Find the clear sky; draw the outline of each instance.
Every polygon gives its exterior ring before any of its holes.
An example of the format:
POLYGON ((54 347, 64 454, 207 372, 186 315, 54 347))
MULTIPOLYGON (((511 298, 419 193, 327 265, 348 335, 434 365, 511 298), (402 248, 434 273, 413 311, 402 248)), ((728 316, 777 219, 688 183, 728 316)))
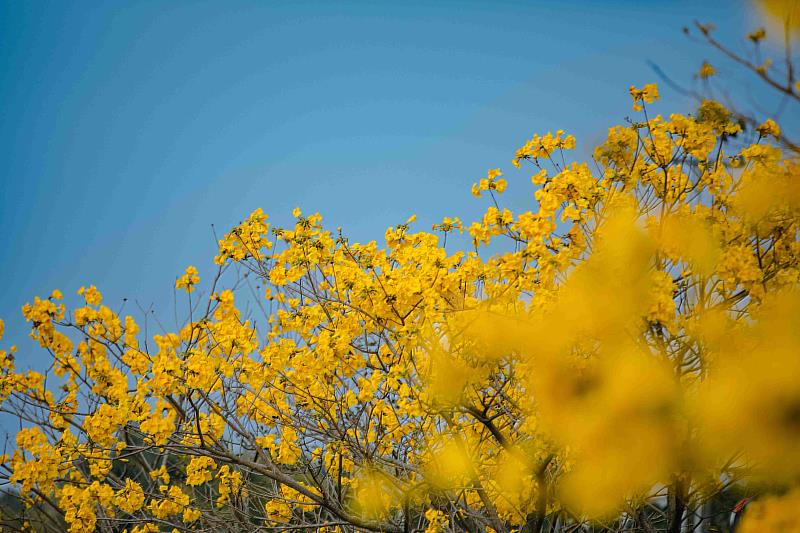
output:
MULTIPOLYGON (((744 3, 725 1, 445 1, 431 2, 81 1, 0 2, 0 281, 0 315, 7 323, 5 346, 16 341, 20 365, 43 366, 47 356, 23 336, 27 330, 19 310, 23 303, 59 287, 73 304, 78 286, 96 283, 113 309, 127 296, 171 316, 174 279, 189 263, 198 266, 201 276, 212 274, 215 247, 210 224, 223 231, 259 206, 278 222, 288 222, 292 207, 321 212, 331 227, 342 226, 354 240, 380 239, 386 227, 417 213, 421 229, 449 214, 468 219, 486 207, 469 196, 470 185, 490 168, 502 167, 511 181, 507 202, 513 208, 532 206, 528 172, 514 172, 510 162, 515 149, 534 133, 562 128, 575 134, 583 154, 602 138, 607 128, 632 114, 627 87, 658 80, 651 62, 688 86, 703 59, 717 56, 680 32, 695 19, 716 22, 722 40, 734 41, 756 25, 744 3)), ((662 84, 662 111, 692 111, 686 98, 662 84)))

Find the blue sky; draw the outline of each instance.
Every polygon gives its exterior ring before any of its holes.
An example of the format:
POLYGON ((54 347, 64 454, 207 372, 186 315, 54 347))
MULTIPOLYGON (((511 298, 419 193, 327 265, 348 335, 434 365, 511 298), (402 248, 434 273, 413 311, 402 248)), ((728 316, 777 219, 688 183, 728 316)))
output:
MULTIPOLYGON (((469 197, 470 184, 492 167, 504 168, 511 183, 506 204, 518 210, 533 205, 527 172, 514 172, 510 164, 514 150, 534 133, 563 128, 578 137, 579 153, 586 154, 610 126, 632 114, 627 87, 658 80, 650 61, 687 86, 704 58, 717 58, 708 49, 687 39, 680 30, 695 19, 716 22, 722 40, 733 41, 758 24, 745 4, 725 1, 441 2, 264 2, 232 1, 0 2, 0 274, 0 316, 6 320, 7 343, 18 342, 20 364, 42 367, 47 356, 25 338, 26 327, 18 309, 25 302, 59 287, 73 304, 78 286, 96 283, 113 309, 125 298, 136 299, 171 318, 174 280, 189 263, 209 277, 215 248, 211 223, 221 232, 260 206, 277 222, 289 222, 292 207, 321 212, 331 227, 342 226, 354 240, 380 239, 385 228, 417 213, 421 229, 447 215, 475 217, 486 205, 469 197)), ((687 98, 662 85, 662 111, 691 111, 687 98)))

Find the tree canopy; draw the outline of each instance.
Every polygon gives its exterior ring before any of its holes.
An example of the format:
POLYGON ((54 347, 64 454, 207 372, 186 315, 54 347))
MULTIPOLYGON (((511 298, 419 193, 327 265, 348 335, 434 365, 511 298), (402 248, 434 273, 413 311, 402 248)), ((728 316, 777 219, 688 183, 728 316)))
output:
MULTIPOLYGON (((293 227, 273 227, 259 208, 220 239, 215 271, 202 274, 191 265, 176 282, 188 317, 181 330, 153 333, 154 323, 112 311, 95 286, 79 288, 84 304, 68 310, 58 289, 22 308, 33 338, 52 358, 48 372, 15 369, 14 349, 0 350, 0 402, 22 424, 13 448, 0 458, 0 477, 20 497, 20 505, 5 505, 3 521, 10 530, 129 531, 501 532, 584 531, 728 531, 730 509, 739 497, 759 497, 747 512, 744 531, 791 530, 800 498, 800 240, 800 190, 796 148, 773 119, 750 122, 717 101, 703 100, 692 114, 657 115, 658 86, 630 87, 633 116, 612 128, 587 163, 569 157, 577 141, 564 131, 535 135, 514 153, 513 166, 531 170, 532 208, 516 214, 502 205, 508 178, 497 168, 472 185, 472 193, 489 205, 481 219, 470 222, 447 216, 427 232, 415 227, 415 217, 386 230, 383 242, 352 243, 341 229, 326 229, 320 216, 295 210, 293 227), (458 235, 465 235, 472 245, 460 250, 458 235)), ((789 70, 785 95, 800 101, 800 88, 789 70)), ((705 64, 700 76, 713 76, 713 67, 705 64)))

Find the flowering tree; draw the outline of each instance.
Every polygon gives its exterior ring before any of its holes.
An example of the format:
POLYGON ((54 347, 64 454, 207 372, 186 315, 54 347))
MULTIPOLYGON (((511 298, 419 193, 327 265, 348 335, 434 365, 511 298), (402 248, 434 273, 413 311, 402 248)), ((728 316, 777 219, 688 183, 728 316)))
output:
MULTIPOLYGON (((786 519, 800 497, 800 295, 798 291, 800 199, 797 158, 772 119, 744 128, 722 104, 705 100, 693 115, 657 115, 651 111, 659 90, 652 84, 630 90, 636 115, 627 125, 611 127, 590 164, 567 161, 576 139, 563 133, 536 135, 515 153, 514 166, 533 169, 534 207, 516 215, 501 205, 507 181, 497 169, 473 185, 473 195, 491 200, 483 218, 468 225, 448 217, 428 231, 412 231, 414 218, 385 232, 385 244, 351 242, 340 232, 325 230, 320 215, 294 212, 294 227, 272 227, 258 209, 222 238, 207 296, 201 298, 199 270, 190 266, 175 286, 186 293, 187 323, 178 331, 149 335, 147 322, 112 312, 94 286, 78 290, 86 304, 67 310, 59 290, 22 308, 34 340, 53 357, 49 372, 16 371, 12 349, 0 352, 2 410, 22 421, 13 448, 0 458, 0 476, 19 497, 19 506, 6 505, 3 523, 9 530, 154 532, 159 531, 482 532, 727 530, 729 509, 719 502, 735 492, 762 497, 748 513, 747 531, 765 531, 786 519), (471 251, 444 247, 447 235, 465 232, 471 237, 471 251)), ((790 97, 800 100, 800 87, 789 84, 790 97)))

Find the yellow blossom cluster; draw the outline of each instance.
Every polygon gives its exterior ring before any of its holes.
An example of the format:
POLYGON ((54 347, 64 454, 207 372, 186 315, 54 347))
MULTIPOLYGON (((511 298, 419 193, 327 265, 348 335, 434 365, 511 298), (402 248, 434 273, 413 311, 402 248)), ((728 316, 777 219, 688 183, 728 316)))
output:
POLYGON ((748 506, 740 531, 742 533, 754 533, 771 532, 794 533, 800 532, 800 517, 797 513, 797 509, 800 508, 800 493, 797 489, 790 493, 780 496, 771 496, 761 501, 757 501, 748 506))
POLYGON ((182 276, 176 280, 176 289, 182 289, 189 293, 193 291, 195 286, 200 281, 197 269, 193 266, 188 266, 182 276))
POLYGON ((503 178, 501 178, 502 172, 498 169, 490 169, 487 173, 487 177, 472 185, 472 194, 476 197, 481 197, 482 191, 496 191, 497 193, 501 193, 505 191, 507 187, 507 181, 503 178))
POLYGON ((536 134, 520 148, 518 149, 512 162, 516 168, 520 168, 523 161, 530 160, 538 162, 539 159, 549 159, 556 150, 569 150, 575 148, 575 138, 571 135, 565 135, 564 130, 558 130, 555 135, 550 132, 542 136, 536 134))
MULTIPOLYGON (((514 166, 531 165, 532 207, 517 213, 500 202, 510 179, 494 168, 471 188, 476 197, 489 192, 491 204, 472 222, 448 215, 429 232, 416 230, 416 216, 386 230, 382 241, 352 242, 339 230, 326 229, 319 214, 294 211, 290 227, 271 227, 260 208, 221 238, 208 296, 187 304, 186 321, 174 331, 148 332, 147 323, 112 311, 95 286, 80 289, 82 304, 68 309, 58 290, 23 307, 34 340, 52 356, 52 375, 16 369, 12 348, 0 352, 0 403, 21 420, 13 451, 0 459, 0 472, 30 507, 55 511, 70 532, 114 529, 135 532, 210 530, 427 531, 574 531, 584 526, 600 531, 677 531, 736 490, 764 496, 748 509, 747 532, 786 523, 800 477, 798 409, 800 382, 800 192, 797 163, 779 145, 780 127, 770 119, 754 130, 737 122, 723 105, 706 100, 694 113, 663 116, 650 111, 628 124, 609 128, 606 140, 593 151, 596 165, 565 158, 576 140, 562 131, 534 137, 515 153, 514 166), (447 235, 467 230, 473 247, 454 251, 447 235), (245 273, 258 290, 240 290, 245 273)), ((630 89, 635 110, 658 100, 657 86, 630 89)), ((175 286, 190 293, 200 287, 199 269, 188 267, 175 286)))
POLYGON ((640 90, 633 85, 629 87, 629 92, 633 100, 633 111, 641 111, 643 108, 643 103, 649 104, 654 102, 660 98, 660 96, 657 85, 654 83, 644 85, 640 90))

